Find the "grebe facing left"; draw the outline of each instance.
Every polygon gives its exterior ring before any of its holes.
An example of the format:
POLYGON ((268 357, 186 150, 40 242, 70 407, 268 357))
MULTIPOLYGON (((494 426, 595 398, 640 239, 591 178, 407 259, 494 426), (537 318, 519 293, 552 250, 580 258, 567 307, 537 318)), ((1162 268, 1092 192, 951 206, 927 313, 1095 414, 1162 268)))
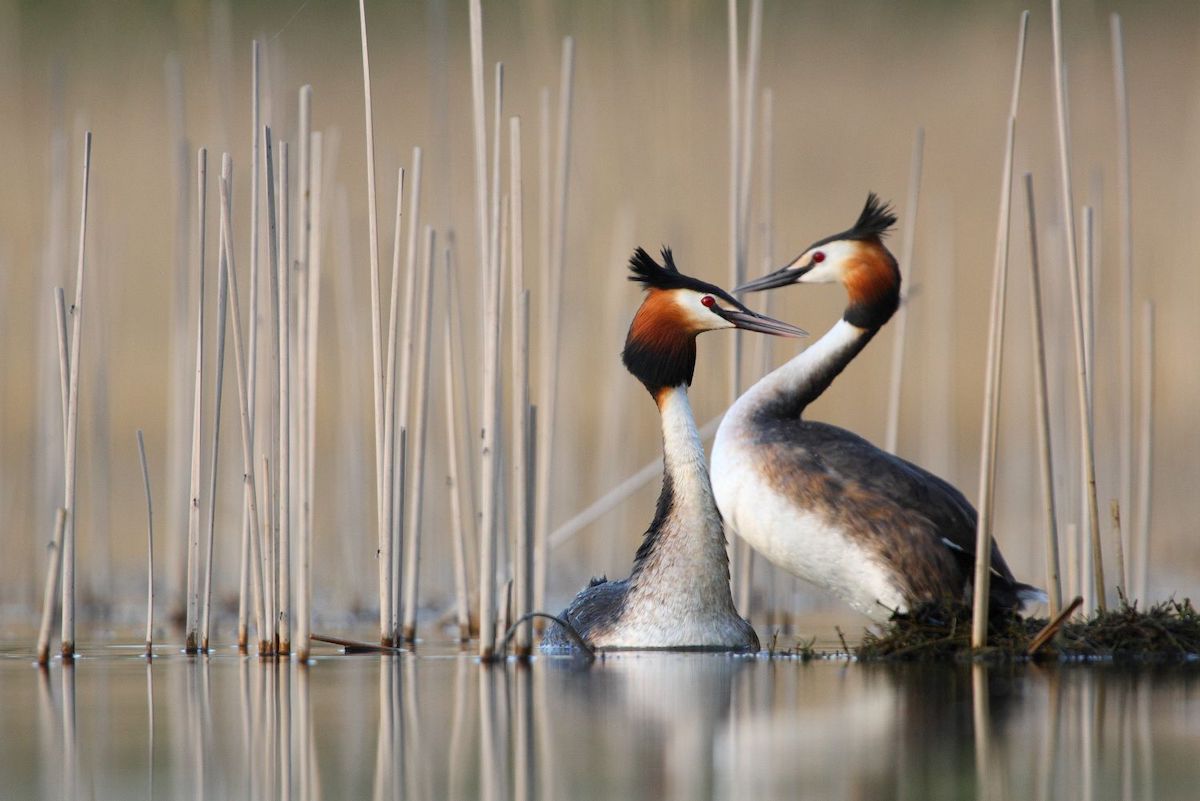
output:
MULTIPOLYGON (((592 647, 608 649, 688 648, 722 650, 758 650, 759 641, 751 625, 738 614, 731 597, 725 533, 713 496, 706 459, 687 395, 695 367, 697 334, 710 330, 737 328, 782 336, 804 336, 803 330, 752 312, 722 289, 678 272, 669 249, 663 249, 664 266, 639 247, 630 261, 631 279, 644 285, 647 293, 630 326, 623 355, 624 366, 645 385, 659 408, 663 435, 664 477, 656 513, 636 554, 630 576, 620 580, 595 579, 560 613, 592 647)), ((572 645, 558 624, 550 624, 540 646, 546 650, 562 650, 572 645)))
MULTIPOLYGON (((872 193, 853 228, 813 244, 788 266, 740 287, 739 291, 763 290, 795 283, 841 282, 850 298, 841 319, 813 345, 758 382, 735 402, 720 424, 713 447, 712 470, 715 497, 727 524, 773 563, 827 590, 878 622, 925 601, 965 600, 972 592, 976 511, 954 486, 914 464, 883 451, 850 431, 801 418, 810 403, 820 396, 896 311, 900 301, 900 274, 896 260, 881 241, 897 218, 872 193)), ((1046 600, 1043 592, 1016 580, 993 542, 990 600, 994 608, 1017 611, 1025 602, 1046 600)))

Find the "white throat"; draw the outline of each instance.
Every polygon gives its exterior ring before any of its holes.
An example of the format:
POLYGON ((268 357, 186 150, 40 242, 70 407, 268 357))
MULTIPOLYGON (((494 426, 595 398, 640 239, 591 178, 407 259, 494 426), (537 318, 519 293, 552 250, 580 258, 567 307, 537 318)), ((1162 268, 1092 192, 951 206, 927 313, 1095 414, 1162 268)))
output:
POLYGON ((787 362, 761 379, 735 401, 722 422, 720 430, 726 429, 737 420, 743 420, 764 406, 779 399, 792 397, 803 391, 821 367, 839 358, 846 349, 853 346, 868 332, 840 318, 820 339, 787 362))

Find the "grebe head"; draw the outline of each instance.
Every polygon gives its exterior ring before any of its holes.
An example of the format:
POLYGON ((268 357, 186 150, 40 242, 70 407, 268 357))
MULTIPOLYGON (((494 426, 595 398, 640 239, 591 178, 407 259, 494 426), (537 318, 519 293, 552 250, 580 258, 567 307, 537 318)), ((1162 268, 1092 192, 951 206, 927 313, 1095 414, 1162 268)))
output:
POLYGON ((643 248, 638 248, 630 259, 631 280, 645 285, 647 293, 630 326, 623 355, 624 365, 653 393, 662 388, 691 383, 696 357, 695 337, 702 332, 727 328, 736 328, 789 337, 800 337, 808 335, 802 329, 752 311, 718 286, 679 273, 669 248, 662 249, 664 264, 660 265, 643 248))
POLYGON ((896 260, 882 241, 897 220, 889 205, 870 192, 863 210, 852 228, 815 242, 790 263, 778 270, 741 286, 736 291, 758 291, 800 282, 807 283, 842 282, 851 296, 851 305, 878 306, 899 301, 900 276, 896 260))

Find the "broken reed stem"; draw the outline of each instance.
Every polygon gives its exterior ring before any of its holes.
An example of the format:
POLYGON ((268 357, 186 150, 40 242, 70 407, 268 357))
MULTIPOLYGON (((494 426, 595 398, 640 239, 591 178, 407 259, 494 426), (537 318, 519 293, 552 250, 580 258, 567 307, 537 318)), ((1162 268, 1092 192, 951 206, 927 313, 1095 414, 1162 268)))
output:
MULTIPOLYGON (((218 255, 218 304, 216 370, 214 384, 214 408, 208 507, 208 516, 204 594, 202 598, 200 650, 208 653, 209 645, 213 559, 219 455, 219 445, 227 318, 228 290, 224 248, 218 255)), ((227 182, 231 177, 232 162, 228 153, 223 155, 221 179, 227 182)), ((224 227, 226 221, 221 224, 219 242, 228 237, 224 227)))
POLYGON ((1139 424, 1138 507, 1138 519, 1136 540, 1137 590, 1136 597, 1144 603, 1148 602, 1149 548, 1152 514, 1152 486, 1154 415, 1155 345, 1155 307, 1153 301, 1147 300, 1143 304, 1143 313, 1141 391, 1141 411, 1139 424))
POLYGON ((893 343, 885 439, 885 449, 892 454, 897 453, 898 444, 901 397, 907 327, 908 308, 907 295, 911 292, 915 271, 913 260, 915 245, 915 233, 923 165, 924 127, 918 126, 914 135, 902 238, 901 262, 909 288, 897 311, 893 325, 893 343))
POLYGON ((391 536, 385 508, 390 490, 384 484, 385 471, 383 463, 385 414, 383 385, 384 369, 382 352, 379 259, 372 99, 365 13, 365 0, 359 0, 360 34, 363 70, 367 168, 372 340, 372 378, 374 393, 378 544, 380 638, 381 645, 390 646, 394 643, 394 631, 391 618, 392 592, 392 557, 391 536))
MULTIPOLYGON (((420 200, 422 152, 418 146, 413 148, 414 179, 410 194, 410 220, 408 230, 406 257, 404 332, 401 354, 398 424, 406 430, 413 430, 409 414, 409 405, 411 397, 411 375, 416 335, 417 319, 416 300, 418 292, 417 233, 420 222, 420 200)), ((415 629, 416 579, 415 546, 412 541, 416 533, 412 519, 406 519, 401 530, 404 536, 404 567, 403 580, 405 593, 403 615, 403 639, 411 640, 415 629)), ((393 489, 401 499, 401 511, 407 513, 410 498, 416 501, 415 490, 398 485, 393 489)), ((397 263, 399 254, 399 231, 397 231, 397 263)), ((414 480, 420 482, 418 467, 414 480)), ((423 446, 418 444, 419 453, 423 446)), ((423 439, 424 435, 422 431, 419 436, 423 439)))
POLYGON ((574 64, 574 37, 567 36, 563 39, 561 56, 556 139, 556 155, 550 248, 549 283, 541 289, 547 297, 543 307, 550 317, 544 319, 541 334, 541 361, 539 401, 539 437, 536 457, 537 475, 535 495, 536 512, 535 525, 535 606, 541 606, 544 601, 549 562, 548 544, 554 443, 557 414, 557 403, 567 216, 574 64))
MULTIPOLYGON (((249 429, 252 443, 255 422, 258 276, 258 225, 259 185, 258 180, 260 156, 258 131, 260 122, 259 103, 259 69, 260 47, 257 39, 252 42, 251 63, 251 207, 250 214, 249 333, 248 362, 245 378, 248 387, 249 429)), ((257 629, 262 630, 263 618, 261 603, 262 584, 255 559, 251 559, 251 517, 255 504, 250 483, 245 483, 243 495, 242 538, 239 554, 239 594, 237 644, 240 653, 247 652, 249 607, 247 593, 255 593, 257 629)), ((234 326, 240 325, 235 317, 234 326)))
POLYGON ((279 270, 278 319, 280 349, 279 372, 279 454, 276 470, 278 478, 277 522, 278 530, 278 601, 277 636, 281 655, 290 653, 291 579, 291 361, 291 278, 292 266, 290 249, 291 229, 290 214, 289 147, 287 142, 280 142, 278 205, 279 270))
POLYGON ((197 271, 198 281, 195 368, 189 497, 187 564, 187 593, 185 649, 188 654, 195 654, 199 648, 197 624, 199 580, 200 479, 202 444, 202 402, 204 347, 204 289, 207 151, 201 147, 198 153, 198 253, 197 271))
MULTIPOLYGON (((395 548, 396 530, 395 520, 400 513, 401 500, 396 495, 394 478, 396 470, 396 433, 399 427, 396 396, 397 342, 399 335, 399 289, 400 251, 405 173, 402 167, 397 170, 396 204, 389 312, 387 324, 388 335, 385 363, 383 449, 383 475, 381 483, 386 496, 381 507, 382 517, 382 528, 388 532, 389 541, 395 548)), ((388 595, 388 634, 394 640, 398 625, 397 614, 393 597, 388 595)))
POLYGON ((307 419, 303 421, 303 434, 306 452, 304 484, 306 501, 304 531, 300 544, 300 561, 299 621, 297 627, 298 657, 301 662, 308 661, 310 648, 309 636, 312 626, 312 580, 311 569, 315 490, 316 414, 319 313, 320 305, 323 142, 321 132, 312 132, 309 152, 310 168, 308 271, 308 320, 305 351, 306 411, 307 419))
MULTIPOLYGON (((514 116, 509 119, 509 175, 511 219, 510 254, 512 304, 512 486, 514 533, 512 555, 514 567, 514 616, 519 618, 532 610, 533 596, 530 579, 533 567, 533 556, 530 538, 529 484, 531 477, 526 473, 530 458, 529 417, 529 293, 524 287, 523 199, 520 119, 514 116)), ((517 654, 526 657, 532 649, 532 622, 517 631, 517 654)))
POLYGON ((70 378, 70 362, 67 325, 67 315, 65 303, 65 294, 63 288, 55 287, 55 306, 58 346, 60 386, 62 413, 62 428, 65 447, 69 415, 70 390, 69 386, 70 378))
POLYGON ((145 449, 143 431, 138 428, 136 435, 139 457, 147 508, 147 597, 145 642, 147 658, 152 658, 154 593, 153 522, 153 510, 151 489, 147 459, 145 449))
POLYGON ((1046 367, 1046 358, 1040 280, 1040 261, 1037 241, 1036 216, 1032 175, 1024 173, 1030 249, 1030 304, 1032 325, 1034 361, 1035 397, 1040 470, 1045 530, 1045 560, 1047 588, 1050 616, 1057 615, 1062 605, 1062 598, 1051 435, 1046 367))
POLYGON ((1062 207, 1070 282, 1076 363, 1078 402, 1085 479, 1094 569, 1097 583, 1096 596, 1102 606, 1104 595, 1098 521, 1094 450, 1084 333, 1079 259, 1076 252, 1075 231, 1070 169, 1071 157, 1067 132, 1066 79, 1062 42, 1061 0, 1052 0, 1052 20, 1058 150, 1062 207))
MULTIPOLYGON (((1129 107, 1122 28, 1120 14, 1112 13, 1110 18, 1117 131, 1117 188, 1119 219, 1121 268, 1120 289, 1121 314, 1120 355, 1120 480, 1120 503, 1130 521, 1133 507, 1134 415, 1133 319, 1133 255, 1132 232, 1131 155, 1129 107)), ((1131 575, 1124 575, 1125 581, 1129 581, 1131 575)), ((1128 534, 1135 533, 1131 527, 1128 534)), ((1125 592, 1130 589, 1126 583, 1125 592)))
MULTIPOLYGON (((236 372, 242 452, 243 479, 248 507, 249 536, 253 560, 260 566, 258 572, 265 586, 268 573, 263 565, 265 549, 260 530, 254 469, 252 423, 246 367, 246 349, 244 345, 241 326, 241 314, 233 242, 231 196, 232 166, 231 162, 228 178, 223 177, 220 188, 221 212, 225 234, 222 244, 225 254, 224 264, 228 273, 227 280, 232 315, 235 367, 236 372)), ((266 621, 268 606, 264 598, 255 594, 260 656, 267 649, 270 638, 266 621)), ((253 327, 253 320, 248 323, 253 327)))
POLYGON ((425 455, 427 438, 431 315, 434 293, 435 232, 432 227, 426 225, 424 233, 425 260, 419 278, 421 290, 415 357, 416 371, 416 413, 411 427, 404 428, 413 432, 414 457, 411 462, 410 488, 405 492, 407 518, 404 563, 404 615, 402 636, 405 641, 416 642, 416 617, 417 609, 421 527, 424 493, 425 455))
POLYGON ((66 510, 60 506, 56 511, 54 532, 53 537, 47 548, 49 557, 44 591, 42 613, 36 650, 38 666, 46 666, 49 662, 49 653, 51 633, 55 608, 55 601, 62 562, 62 543, 66 521, 66 510))
POLYGON ((457 619, 460 642, 468 642, 470 635, 469 596, 466 551, 466 532, 474 516, 468 517, 469 497, 463 477, 470 465, 460 466, 460 432, 468 430, 468 426, 461 426, 462 420, 460 389, 458 385, 458 354, 454 338, 455 330, 461 338, 461 318, 456 281, 450 249, 446 249, 446 310, 443 328, 446 406, 447 474, 450 492, 453 559, 457 619))
POLYGON ((990 594, 991 551, 993 547, 992 520, 996 462, 998 425, 1006 296, 1013 159, 1016 118, 1019 102, 1029 11, 1021 13, 1011 104, 1008 117, 996 240, 981 443, 979 495, 977 514, 973 592, 972 648, 981 648, 987 645, 987 629, 990 594))
POLYGON ((1051 619, 1033 638, 1027 648, 1026 655, 1032 656, 1054 637, 1062 626, 1083 604, 1082 596, 1076 596, 1068 606, 1060 612, 1052 615, 1051 619))
POLYGON ((68 385, 69 397, 65 444, 64 483, 64 506, 67 516, 62 542, 62 607, 61 652, 64 659, 73 659, 75 650, 75 540, 78 415, 79 368, 81 349, 81 325, 85 263, 88 201, 90 181, 92 134, 90 130, 85 132, 84 143, 82 188, 75 299, 71 312, 73 317, 71 350, 69 355, 70 375, 68 385))

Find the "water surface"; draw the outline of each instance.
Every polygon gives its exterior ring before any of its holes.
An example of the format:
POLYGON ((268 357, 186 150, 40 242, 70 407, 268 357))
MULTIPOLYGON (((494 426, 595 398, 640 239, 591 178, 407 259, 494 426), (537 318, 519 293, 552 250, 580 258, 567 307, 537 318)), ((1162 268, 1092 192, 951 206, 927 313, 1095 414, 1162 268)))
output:
POLYGON ((395 656, 321 654, 307 667, 223 652, 195 660, 166 648, 150 667, 133 649, 93 648, 73 665, 37 670, 25 646, 4 650, 0 662, 0 783, 5 798, 488 799, 982 798, 1191 799, 1200 783, 1200 687, 1195 666, 1130 671, 1110 666, 898 666, 700 654, 620 654, 586 665, 557 657, 491 667, 443 646, 395 656))

